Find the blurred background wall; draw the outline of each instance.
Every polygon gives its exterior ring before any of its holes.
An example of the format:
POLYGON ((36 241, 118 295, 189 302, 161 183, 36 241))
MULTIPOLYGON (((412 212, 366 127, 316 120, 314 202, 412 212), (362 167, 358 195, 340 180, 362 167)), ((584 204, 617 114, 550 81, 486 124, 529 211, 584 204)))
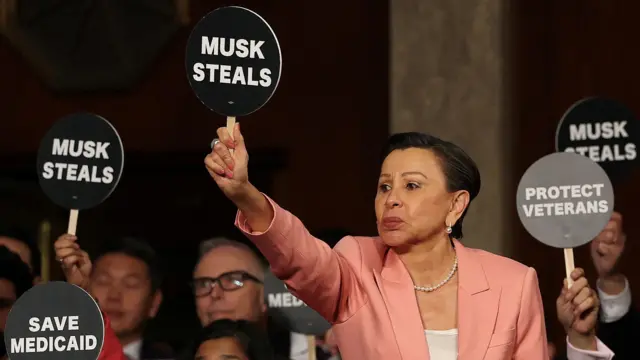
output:
POLYGON ((465 226, 474 230, 466 231, 464 242, 470 246, 482 248, 509 256, 511 250, 510 233, 511 225, 506 219, 507 213, 513 211, 513 198, 505 189, 511 169, 510 156, 510 127, 505 115, 506 109, 504 83, 506 73, 504 61, 506 51, 503 36, 505 29, 505 6, 502 0, 434 1, 400 0, 391 2, 391 103, 390 132, 415 131, 429 132, 461 145, 476 161, 482 176, 482 188, 480 194, 471 207, 465 226))

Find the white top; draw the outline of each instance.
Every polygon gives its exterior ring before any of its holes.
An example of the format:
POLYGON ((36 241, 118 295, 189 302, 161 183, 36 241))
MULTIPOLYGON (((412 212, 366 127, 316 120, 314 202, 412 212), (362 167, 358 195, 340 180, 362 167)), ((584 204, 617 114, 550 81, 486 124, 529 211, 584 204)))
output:
POLYGON ((440 360, 456 360, 458 355, 458 329, 451 329, 447 330, 424 330, 428 345, 430 358, 440 360))

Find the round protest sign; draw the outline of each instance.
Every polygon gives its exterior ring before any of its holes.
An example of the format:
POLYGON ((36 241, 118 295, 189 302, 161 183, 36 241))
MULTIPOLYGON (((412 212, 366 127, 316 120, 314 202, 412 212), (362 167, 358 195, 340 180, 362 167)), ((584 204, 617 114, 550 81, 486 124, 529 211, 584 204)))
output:
POLYGON ((257 110, 267 103, 275 91, 280 79, 282 64, 281 50, 276 36, 269 24, 258 14, 248 9, 236 6, 230 6, 217 9, 204 16, 194 28, 188 40, 186 52, 186 68, 190 85, 201 102, 213 111, 228 117, 247 115, 257 110))
POLYGON ((38 153, 37 168, 40 185, 47 196, 56 204, 67 209, 79 210, 91 208, 99 204, 109 196, 117 185, 122 173, 124 162, 124 152, 121 140, 115 128, 106 120, 96 115, 80 113, 68 116, 56 122, 42 140, 38 153))
POLYGON ((97 360, 102 348, 104 339, 104 320, 97 304, 89 294, 79 287, 63 282, 51 282, 35 286, 21 296, 13 306, 7 318, 5 329, 4 340, 8 355, 11 360, 97 360))
POLYGON ((560 152, 545 156, 530 166, 521 179, 516 193, 518 214, 523 225, 532 236, 544 244, 558 248, 574 248, 588 243, 605 227, 612 215, 614 204, 614 191, 608 176, 600 166, 586 157, 572 153, 560 152))
POLYGON ((556 151, 577 153, 583 155, 600 164, 611 179, 616 180, 629 174, 640 162, 637 152, 640 141, 640 123, 629 108, 622 104, 610 99, 593 97, 581 100, 572 105, 564 115, 558 126, 556 133, 556 151))
POLYGON ((285 320, 291 331, 308 335, 324 335, 329 330, 331 326, 323 317, 292 294, 288 290, 284 282, 279 279, 268 271, 265 275, 265 300, 270 309, 276 309, 285 320))

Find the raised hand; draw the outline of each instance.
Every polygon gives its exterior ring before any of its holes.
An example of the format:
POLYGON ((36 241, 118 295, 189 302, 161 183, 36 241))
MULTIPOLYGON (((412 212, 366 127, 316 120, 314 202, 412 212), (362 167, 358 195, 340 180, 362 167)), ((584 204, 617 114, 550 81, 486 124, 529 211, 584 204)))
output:
POLYGON ((56 258, 61 265, 65 276, 68 282, 87 290, 90 283, 90 277, 92 268, 92 264, 89 255, 84 251, 80 247, 77 243, 77 237, 73 235, 65 234, 58 238, 54 244, 56 258))
POLYGON ((243 195, 249 183, 247 165, 248 167, 248 154, 245 146, 244 139, 240 131, 239 124, 235 124, 233 138, 229 133, 226 127, 222 127, 217 130, 218 139, 215 143, 210 154, 205 157, 205 164, 208 171, 218 186, 228 198, 234 201, 243 195))
POLYGON ((609 222, 600 234, 591 242, 590 249, 593 262, 600 278, 605 279, 615 274, 619 260, 624 250, 626 236, 623 232, 622 227, 622 216, 619 212, 614 212, 609 222))
POLYGON ((596 346, 595 337, 595 328, 598 318, 599 304, 599 300, 595 291, 589 287, 588 281, 584 276, 584 269, 577 268, 570 274, 575 283, 568 289, 566 278, 560 295, 557 299, 556 303, 557 315, 567 334, 568 334, 569 340, 575 347, 585 349, 592 349, 596 346))

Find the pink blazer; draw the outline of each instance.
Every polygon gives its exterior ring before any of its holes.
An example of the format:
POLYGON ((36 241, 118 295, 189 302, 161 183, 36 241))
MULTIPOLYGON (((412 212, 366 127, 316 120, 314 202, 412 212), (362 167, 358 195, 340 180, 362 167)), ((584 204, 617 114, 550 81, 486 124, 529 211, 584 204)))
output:
MULTIPOLYGON (((366 237, 344 237, 333 250, 325 243, 311 236, 300 220, 269 199, 274 209, 275 217, 268 230, 262 233, 252 233, 241 212, 236 218, 236 225, 260 250, 269 262, 275 275, 283 279, 294 294, 332 323, 342 357, 346 360, 430 360, 427 343, 411 278, 399 257, 378 238, 366 237)), ((546 335, 542 302, 535 270, 510 259, 479 250, 467 248, 455 240, 459 264, 458 319, 459 360, 548 360, 546 335)))

